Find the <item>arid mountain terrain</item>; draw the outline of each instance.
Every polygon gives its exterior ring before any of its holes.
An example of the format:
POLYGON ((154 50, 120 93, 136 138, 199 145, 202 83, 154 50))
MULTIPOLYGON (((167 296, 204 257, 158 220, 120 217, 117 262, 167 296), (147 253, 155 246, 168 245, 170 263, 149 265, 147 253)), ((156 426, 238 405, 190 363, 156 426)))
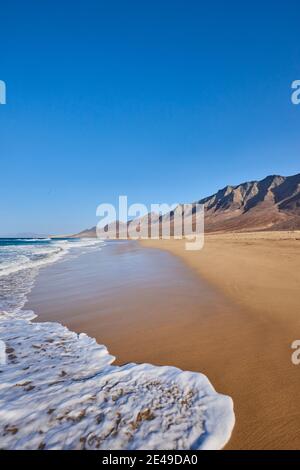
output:
MULTIPOLYGON (((205 232, 244 232, 264 230, 300 230, 300 174, 287 177, 276 175, 268 176, 262 180, 246 182, 236 186, 227 186, 210 196, 195 202, 204 205, 205 223, 205 232)), ((96 226, 75 235, 77 237, 96 237, 96 226)), ((148 221, 150 214, 138 220, 137 224, 142 228, 148 221)), ((161 222, 166 216, 159 217, 155 216, 155 223, 161 222)), ((109 233, 111 229, 110 225, 104 228, 105 233, 109 233)), ((167 215, 172 221, 174 212, 167 215)), ((191 218, 193 216, 193 210, 189 209, 191 218)), ((120 225, 124 230, 124 224, 120 223, 120 225)))
POLYGON ((291 230, 300 228, 300 173, 294 176, 286 177, 275 175, 269 176, 260 181, 247 182, 236 186, 227 186, 212 196, 198 201, 205 205, 205 223, 206 231, 244 231, 265 230, 269 229, 276 230, 291 230))

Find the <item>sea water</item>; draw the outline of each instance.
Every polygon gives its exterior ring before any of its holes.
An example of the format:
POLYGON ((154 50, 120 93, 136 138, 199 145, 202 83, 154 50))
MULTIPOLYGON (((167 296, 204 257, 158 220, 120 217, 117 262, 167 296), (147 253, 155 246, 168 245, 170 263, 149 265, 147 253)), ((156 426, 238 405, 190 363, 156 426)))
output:
POLYGON ((102 240, 48 239, 0 239, 0 449, 218 449, 223 447, 230 437, 235 420, 232 399, 216 392, 206 376, 200 373, 185 372, 175 367, 159 367, 148 364, 127 364, 119 367, 112 365, 115 358, 108 353, 107 348, 85 334, 76 334, 59 323, 31 321, 37 316, 31 311, 24 311, 23 307, 40 269, 54 262, 61 262, 71 256, 76 256, 87 251, 106 247, 102 240))
POLYGON ((67 257, 80 255, 83 251, 95 249, 105 243, 101 240, 95 239, 81 239, 63 238, 59 239, 43 238, 0 238, 0 311, 5 311, 11 313, 18 311, 22 308, 26 300, 26 296, 33 286, 34 280, 40 269, 54 262, 61 261, 67 257))

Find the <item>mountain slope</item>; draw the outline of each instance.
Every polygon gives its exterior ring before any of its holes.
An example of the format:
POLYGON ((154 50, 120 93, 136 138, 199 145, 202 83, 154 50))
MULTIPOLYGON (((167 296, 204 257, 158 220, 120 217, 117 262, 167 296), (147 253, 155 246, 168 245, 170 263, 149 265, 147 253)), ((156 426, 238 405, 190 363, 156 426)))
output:
MULTIPOLYGON (((260 181, 254 181, 246 182, 236 186, 227 186, 211 196, 202 199, 196 202, 204 205, 205 211, 205 232, 212 232, 248 231, 265 230, 295 230, 300 229, 300 174, 287 177, 277 175, 270 175, 260 181)), ((94 227, 75 235, 79 237, 96 236, 96 228, 94 227)), ((148 220, 148 216, 145 216, 139 220, 141 228, 148 220)), ((110 231, 109 225, 105 231, 110 231)))
POLYGON ((275 175, 269 176, 260 181, 247 182, 236 186, 228 186, 213 195, 197 202, 204 204, 205 208, 205 221, 206 231, 234 231, 280 229, 293 229, 300 228, 300 173, 294 176, 286 177, 275 175))

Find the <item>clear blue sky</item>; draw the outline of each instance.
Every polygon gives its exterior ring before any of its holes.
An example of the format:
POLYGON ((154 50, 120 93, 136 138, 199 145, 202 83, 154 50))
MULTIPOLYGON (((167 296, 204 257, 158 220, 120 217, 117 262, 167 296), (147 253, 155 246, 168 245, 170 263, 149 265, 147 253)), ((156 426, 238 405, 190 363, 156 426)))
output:
POLYGON ((0 234, 27 231, 50 233, 74 232, 97 223, 95 208, 101 202, 115 202, 118 194, 127 194, 130 202, 177 202, 191 201, 210 194, 224 186, 277 173, 286 175, 300 172, 300 108, 291 104, 291 81, 300 78, 300 1, 252 1, 246 2, 218 1, 212 2, 167 0, 119 1, 67 0, 54 1, 10 0, 1 4, 0 52, 0 79, 7 83, 7 105, 0 107, 0 150, 1 166, 0 205, 0 234))

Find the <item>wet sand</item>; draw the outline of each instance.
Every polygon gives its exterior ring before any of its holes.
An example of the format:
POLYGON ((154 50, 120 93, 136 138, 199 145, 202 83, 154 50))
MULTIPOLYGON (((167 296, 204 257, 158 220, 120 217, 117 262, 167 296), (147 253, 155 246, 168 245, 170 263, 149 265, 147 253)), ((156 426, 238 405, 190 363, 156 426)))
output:
MULTIPOLYGON (((143 248, 136 242, 108 242, 107 246, 96 252, 84 254, 77 258, 60 262, 41 270, 25 307, 34 311, 38 316, 37 321, 57 321, 77 332, 85 332, 107 346, 111 354, 115 355, 117 364, 132 362, 149 362, 162 365, 173 365, 185 369, 200 371, 209 376, 209 371, 205 366, 205 355, 199 355, 199 350, 204 350, 210 338, 199 338, 200 331, 215 318, 224 317, 232 311, 233 307, 221 294, 216 292, 206 281, 200 280, 196 274, 175 257, 163 251, 143 248)), ((216 345, 216 353, 223 355, 221 345, 216 345)))
MULTIPOLYGON (((230 395, 235 402, 236 426, 227 448, 240 449, 300 448, 300 407, 298 401, 300 386, 300 368, 291 363, 291 342, 300 336, 300 310, 290 311, 290 305, 283 309, 266 308, 273 293, 264 288, 260 271, 251 271, 243 256, 243 249, 249 250, 248 261, 264 264, 262 254, 271 250, 269 257, 277 259, 277 271, 273 268, 275 279, 280 266, 286 266, 278 255, 278 249, 268 241, 260 248, 248 240, 240 241, 239 250, 233 240, 216 239, 206 241, 205 249, 197 254, 184 252, 183 242, 144 242, 145 249, 133 242, 111 242, 98 253, 83 255, 79 258, 56 264, 41 271, 26 307, 31 308, 39 315, 38 321, 58 321, 79 332, 85 332, 107 346, 119 364, 133 361, 175 366, 204 373, 219 392, 230 395), (257 308, 251 308, 244 298, 253 298, 257 308), (266 292, 265 304, 257 293, 266 292), (248 281, 241 273, 250 270, 248 281)), ((291 247, 284 246, 281 252, 286 262, 295 259, 294 240, 291 247)), ((279 291, 277 297, 288 295, 287 291, 279 291)), ((297 285, 297 275, 290 285, 297 285)), ((296 295, 293 289, 290 296, 296 295)))

